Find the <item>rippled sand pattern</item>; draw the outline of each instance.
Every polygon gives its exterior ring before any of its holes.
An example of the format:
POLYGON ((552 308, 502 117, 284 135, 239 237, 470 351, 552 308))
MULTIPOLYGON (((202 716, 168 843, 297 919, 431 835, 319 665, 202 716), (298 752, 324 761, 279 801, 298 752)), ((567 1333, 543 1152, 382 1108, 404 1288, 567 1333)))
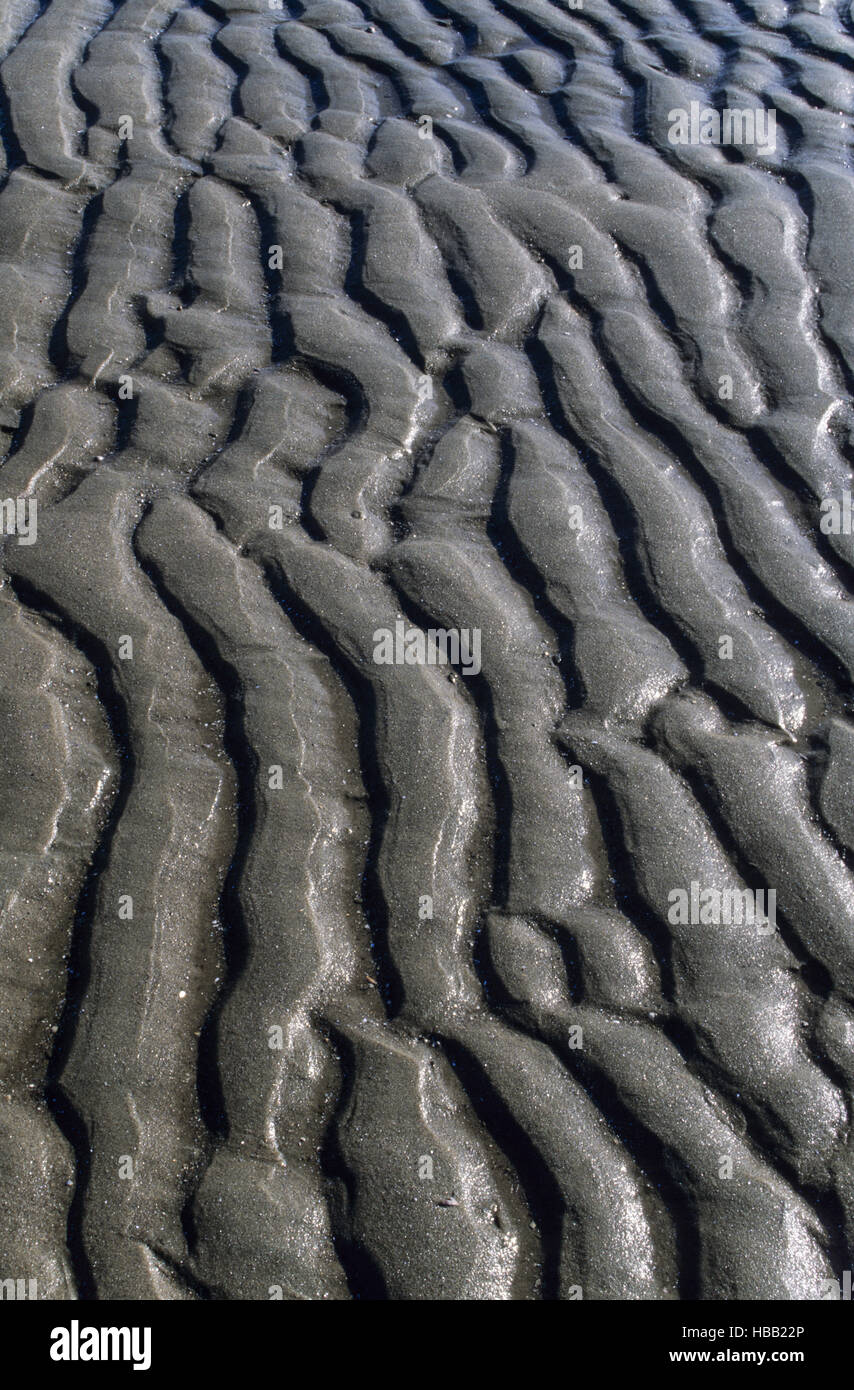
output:
POLYGON ((854 803, 852 534, 821 528, 823 501, 851 496, 854 353, 854 188, 851 165, 854 24, 836 4, 692 0, 312 0, 275 7, 265 0, 7 0, 1 22, 0 350, 4 575, 0 600, 0 1278, 37 1278, 39 1298, 248 1299, 815 1299, 854 1259, 854 803), (671 112, 692 105, 774 111, 775 148, 670 143, 671 112), (776 929, 673 921, 672 894, 690 887, 776 892, 776 929), (478 633, 481 660, 468 668, 376 661, 376 632, 432 628, 478 633), (12 526, 15 499, 37 504, 37 535, 12 526))

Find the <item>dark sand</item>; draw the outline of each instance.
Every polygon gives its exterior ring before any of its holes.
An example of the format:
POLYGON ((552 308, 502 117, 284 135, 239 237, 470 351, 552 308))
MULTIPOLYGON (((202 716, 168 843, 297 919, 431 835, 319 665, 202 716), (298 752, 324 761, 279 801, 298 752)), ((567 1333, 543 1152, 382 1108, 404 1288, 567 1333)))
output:
POLYGON ((0 499, 37 501, 35 543, 7 524, 0 555, 0 1278, 37 1278, 39 1298, 246 1299, 815 1299, 854 1259, 854 891, 852 527, 821 531, 822 503, 851 491, 854 255, 851 111, 854 27, 844 5, 738 0, 423 0, 310 0, 274 9, 264 0, 7 0, 0 24, 3 183, 0 198, 0 499), (669 112, 692 104, 775 112, 775 148, 669 143, 669 112), (375 661, 376 632, 398 624, 478 632, 479 670, 375 661), (672 921, 671 893, 690 887, 776 892, 776 928, 672 921))

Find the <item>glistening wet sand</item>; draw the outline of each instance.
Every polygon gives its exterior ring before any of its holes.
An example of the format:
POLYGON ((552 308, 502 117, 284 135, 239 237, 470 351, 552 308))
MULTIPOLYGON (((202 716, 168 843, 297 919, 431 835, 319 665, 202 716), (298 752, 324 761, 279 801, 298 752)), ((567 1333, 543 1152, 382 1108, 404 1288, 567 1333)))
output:
POLYGON ((854 24, 844 6, 715 0, 362 0, 232 0, 9 0, 1 22, 0 498, 37 503, 32 538, 3 511, 0 669, 0 1278, 37 1278, 40 1298, 243 1299, 812 1299, 852 1264, 854 1202, 850 1114, 854 1061, 854 771, 851 459, 854 24), (671 111, 771 110, 775 148, 670 142, 671 111), (695 885, 720 893, 776 893, 776 928, 677 920, 671 895, 695 885), (478 661, 469 668, 377 660, 377 632, 477 632, 478 661))

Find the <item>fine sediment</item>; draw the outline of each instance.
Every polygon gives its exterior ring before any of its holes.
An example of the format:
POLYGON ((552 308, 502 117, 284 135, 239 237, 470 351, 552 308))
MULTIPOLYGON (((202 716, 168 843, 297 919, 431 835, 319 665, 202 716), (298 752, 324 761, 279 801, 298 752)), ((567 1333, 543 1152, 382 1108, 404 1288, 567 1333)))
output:
POLYGON ((854 951, 852 410, 852 17, 842 6, 810 0, 578 0, 8 0, 0 25, 0 572, 0 1279, 36 1279, 40 1299, 815 1299, 850 1265, 854 1243, 854 951), (670 142, 670 113, 695 103, 775 113, 773 148, 670 142), (477 634, 476 661, 378 660, 378 641, 412 629, 477 634), (733 900, 774 892, 772 923, 681 919, 672 904, 697 886, 733 900), (38 507, 31 538, 12 522, 19 498, 38 507))

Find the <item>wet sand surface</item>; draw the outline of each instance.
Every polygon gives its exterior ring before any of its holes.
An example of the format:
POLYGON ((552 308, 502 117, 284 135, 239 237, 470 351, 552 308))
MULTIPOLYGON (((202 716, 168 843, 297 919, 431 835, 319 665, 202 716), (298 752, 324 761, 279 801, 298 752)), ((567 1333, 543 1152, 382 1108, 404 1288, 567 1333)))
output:
POLYGON ((854 1238, 854 809, 851 475, 854 273, 851 144, 854 26, 844 6, 742 0, 311 0, 274 6, 263 0, 8 0, 0 24, 0 433, 0 548, 0 1278, 37 1278, 40 1299, 816 1299, 851 1263, 854 1238), (673 111, 772 110, 774 147, 671 142, 673 111), (684 919, 673 902, 696 893, 777 895, 772 922, 684 919), (411 634, 434 628, 476 639, 477 661, 429 664, 411 634), (400 660, 376 659, 383 632, 400 660))

